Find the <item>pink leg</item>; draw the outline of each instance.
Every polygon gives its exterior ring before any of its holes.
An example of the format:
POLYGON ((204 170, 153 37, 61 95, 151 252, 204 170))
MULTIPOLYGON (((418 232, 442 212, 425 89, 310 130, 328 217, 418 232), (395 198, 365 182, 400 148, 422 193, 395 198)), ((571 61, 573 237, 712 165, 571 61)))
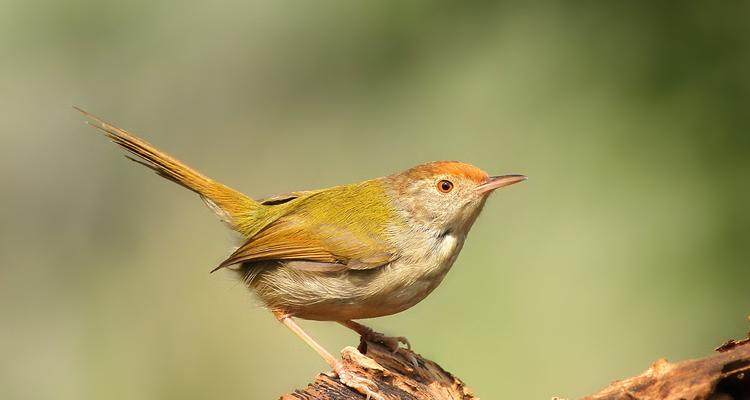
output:
POLYGON ((310 336, 293 320, 291 315, 285 312, 278 310, 274 310, 273 312, 277 319, 299 337, 319 354, 333 370, 339 378, 342 383, 356 390, 366 396, 368 399, 385 400, 381 395, 374 391, 378 386, 366 379, 362 378, 347 370, 343 363, 337 359, 310 336))

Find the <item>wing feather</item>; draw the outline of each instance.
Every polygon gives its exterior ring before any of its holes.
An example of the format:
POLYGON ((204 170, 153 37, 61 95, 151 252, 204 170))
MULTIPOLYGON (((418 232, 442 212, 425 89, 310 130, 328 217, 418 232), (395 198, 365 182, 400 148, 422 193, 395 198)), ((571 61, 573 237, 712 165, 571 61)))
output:
POLYGON ((386 195, 378 181, 368 181, 357 184, 347 185, 318 191, 294 192, 262 200, 261 206, 275 216, 251 235, 248 240, 213 271, 236 264, 273 260, 278 261, 290 268, 309 271, 330 271, 371 269, 388 264, 399 256, 390 250, 388 233, 384 221, 397 219, 392 208, 378 199, 386 195))
POLYGON ((282 218, 270 225, 246 242, 211 272, 236 264, 270 260, 278 260, 295 269, 311 271, 339 271, 345 269, 369 269, 378 267, 393 261, 394 255, 382 250, 382 243, 378 244, 358 239, 344 228, 335 229, 329 225, 304 228, 293 218, 282 218))

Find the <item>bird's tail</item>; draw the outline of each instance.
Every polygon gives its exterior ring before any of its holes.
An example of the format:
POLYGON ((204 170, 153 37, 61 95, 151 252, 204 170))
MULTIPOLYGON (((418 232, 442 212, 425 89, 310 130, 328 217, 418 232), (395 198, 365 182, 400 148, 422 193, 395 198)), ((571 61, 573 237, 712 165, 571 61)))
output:
POLYGON ((105 121, 77 107, 73 107, 88 118, 88 123, 101 131, 115 143, 130 152, 135 158, 126 155, 126 157, 153 170, 159 175, 172 181, 198 194, 217 215, 234 229, 240 231, 243 216, 248 217, 257 209, 259 203, 240 192, 209 178, 136 136, 105 121))

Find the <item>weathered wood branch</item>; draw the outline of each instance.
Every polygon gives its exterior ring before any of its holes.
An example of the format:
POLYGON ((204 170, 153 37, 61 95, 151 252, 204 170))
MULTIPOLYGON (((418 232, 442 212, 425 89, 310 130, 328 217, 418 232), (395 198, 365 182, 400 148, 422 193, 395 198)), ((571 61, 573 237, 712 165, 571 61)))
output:
POLYGON ((658 360, 646 371, 638 376, 614 382, 598 393, 587 397, 581 400, 621 400, 680 399, 691 400, 695 399, 724 400, 750 400, 750 338, 737 341, 731 340, 716 349, 721 353, 712 356, 675 363, 670 363, 663 359, 658 360))
MULTIPOLYGON (((469 400, 477 399, 461 380, 455 377, 435 363, 407 349, 395 354, 385 347, 376 343, 361 341, 358 350, 351 347, 344 348, 341 353, 344 364, 361 377, 365 377, 378 386, 378 392, 387 399, 422 400, 433 399, 450 400, 454 399, 469 400), (417 360, 418 368, 414 366, 412 361, 404 354, 410 354, 417 360)), ((312 384, 303 389, 282 396, 281 400, 363 400, 364 396, 340 383, 336 378, 320 373, 312 384)))
MULTIPOLYGON (((670 363, 663 359, 657 361, 641 375, 617 381, 595 394, 585 397, 582 400, 750 400, 750 332, 747 339, 729 341, 715 350, 720 353, 708 357, 675 363, 670 363)), ((394 354, 380 344, 362 341, 358 350, 348 346, 342 350, 342 361, 355 372, 375 383, 380 394, 389 399, 423 400, 428 399, 455 399, 468 400, 477 399, 462 381, 443 369, 439 365, 412 352, 404 351, 417 359, 418 367, 414 367, 411 360, 403 354, 394 354)), ((334 377, 320 373, 316 380, 305 388, 282 396, 282 400, 338 400, 365 399, 362 395, 343 385, 334 377)))

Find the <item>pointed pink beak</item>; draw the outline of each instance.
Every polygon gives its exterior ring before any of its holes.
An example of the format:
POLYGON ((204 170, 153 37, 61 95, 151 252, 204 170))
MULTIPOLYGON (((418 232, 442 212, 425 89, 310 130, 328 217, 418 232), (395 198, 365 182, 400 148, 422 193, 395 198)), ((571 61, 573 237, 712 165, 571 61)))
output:
POLYGON ((515 174, 508 174, 510 175, 495 176, 491 177, 484 183, 479 185, 474 189, 480 194, 489 193, 497 189, 504 187, 509 186, 527 179, 527 176, 523 175, 515 174))

